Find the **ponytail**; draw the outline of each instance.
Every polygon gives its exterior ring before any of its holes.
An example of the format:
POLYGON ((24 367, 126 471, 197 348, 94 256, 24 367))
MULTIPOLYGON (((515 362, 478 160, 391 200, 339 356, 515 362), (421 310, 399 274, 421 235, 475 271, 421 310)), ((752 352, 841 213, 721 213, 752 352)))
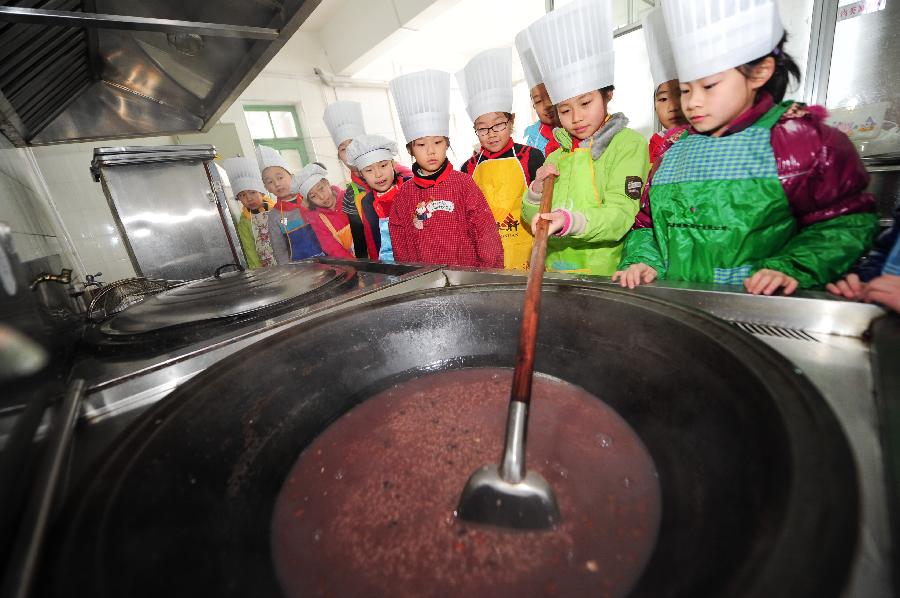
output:
POLYGON ((789 36, 785 33, 773 51, 766 55, 738 67, 738 69, 745 77, 749 77, 752 69, 771 56, 775 62, 775 68, 771 77, 760 90, 768 92, 777 104, 784 99, 791 77, 796 81, 800 81, 800 69, 792 57, 783 50, 789 36))

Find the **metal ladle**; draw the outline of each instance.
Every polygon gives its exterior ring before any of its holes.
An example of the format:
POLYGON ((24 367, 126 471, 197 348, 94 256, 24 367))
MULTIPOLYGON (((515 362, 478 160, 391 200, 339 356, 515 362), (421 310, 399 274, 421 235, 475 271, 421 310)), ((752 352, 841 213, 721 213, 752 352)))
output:
MULTIPOLYGON (((525 453, 527 426, 533 376, 534 358, 540 306, 542 278, 545 264, 549 222, 539 218, 536 228, 526 289, 524 306, 508 413, 504 451, 499 465, 488 464, 475 471, 469 478, 461 496, 457 511, 458 517, 473 522, 522 529, 541 529, 553 526, 561 518, 555 496, 548 482, 536 471, 527 471, 525 465, 525 453)), ((555 176, 545 179, 539 213, 550 213, 555 176)))

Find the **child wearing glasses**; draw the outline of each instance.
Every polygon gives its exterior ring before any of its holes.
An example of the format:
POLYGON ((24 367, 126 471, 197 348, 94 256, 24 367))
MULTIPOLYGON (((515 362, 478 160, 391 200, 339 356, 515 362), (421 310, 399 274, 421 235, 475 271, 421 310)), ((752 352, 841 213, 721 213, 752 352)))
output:
POLYGON ((544 162, 544 156, 540 151, 530 146, 515 143, 511 138, 515 116, 511 113, 513 101, 512 78, 512 57, 510 48, 484 51, 474 57, 457 76, 461 92, 481 146, 462 167, 461 171, 472 176, 484 195, 493 214, 504 250, 504 265, 506 269, 526 270, 529 266, 533 238, 530 226, 521 221, 522 196, 544 162))
POLYGON ((523 199, 523 218, 535 227, 538 217, 549 221, 547 268, 553 271, 608 276, 615 273, 623 248, 625 238, 634 223, 649 167, 649 153, 646 140, 634 130, 627 128, 628 120, 622 113, 610 114, 607 108, 614 91, 613 23, 607 2, 581 1, 565 5, 543 17, 528 28, 528 35, 548 92, 557 109, 562 126, 553 132, 562 147, 551 154, 538 172, 523 199), (543 180, 550 176, 556 176, 551 213, 539 214, 543 180))

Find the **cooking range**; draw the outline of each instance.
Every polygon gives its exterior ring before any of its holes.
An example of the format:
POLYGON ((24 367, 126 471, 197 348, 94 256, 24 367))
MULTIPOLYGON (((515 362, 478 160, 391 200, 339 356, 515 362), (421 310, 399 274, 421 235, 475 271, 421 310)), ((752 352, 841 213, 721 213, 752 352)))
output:
MULTIPOLYGON (((317 260, 288 267, 303 277, 241 272, 178 287, 132 307, 84 334, 86 349, 72 376, 89 381, 67 487, 68 499, 48 540, 37 595, 67 595, 73 585, 89 595, 114 596, 213 594, 280 596, 286 584, 276 573, 270 535, 276 500, 297 457, 320 433, 361 402, 410 381, 461 368, 511 368, 524 277, 500 272, 317 260)), ((862 337, 882 311, 871 306, 823 300, 814 294, 794 298, 745 296, 702 288, 659 284, 628 293, 600 280, 547 274, 536 368, 541 375, 577 385, 614 409, 640 437, 654 461, 663 498, 658 540, 644 573, 630 595, 890 596, 890 532, 875 390, 880 380, 870 364, 876 346, 862 337)))

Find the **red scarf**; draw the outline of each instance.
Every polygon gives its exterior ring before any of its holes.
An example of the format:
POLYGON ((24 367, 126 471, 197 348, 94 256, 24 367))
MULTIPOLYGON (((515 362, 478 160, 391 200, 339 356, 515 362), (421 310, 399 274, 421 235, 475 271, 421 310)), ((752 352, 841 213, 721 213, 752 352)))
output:
POLYGON ((510 151, 513 147, 514 143, 512 138, 510 138, 507 143, 500 151, 496 152, 492 152, 488 150, 482 146, 480 152, 483 157, 489 159, 495 159, 510 151))
POLYGON ((545 156, 548 156, 554 151, 560 147, 560 145, 553 135, 554 128, 541 122, 539 129, 539 133, 548 141, 547 145, 544 150, 545 156))
POLYGON ((428 188, 432 188, 445 180, 453 169, 453 165, 446 158, 444 163, 436 173, 428 176, 419 175, 419 168, 418 164, 413 164, 413 169, 414 175, 413 180, 418 187, 427 189, 428 188))
POLYGON ((385 218, 389 216, 393 202, 405 180, 398 174, 395 179, 394 185, 382 194, 373 190, 374 197, 373 206, 379 218, 385 218))

